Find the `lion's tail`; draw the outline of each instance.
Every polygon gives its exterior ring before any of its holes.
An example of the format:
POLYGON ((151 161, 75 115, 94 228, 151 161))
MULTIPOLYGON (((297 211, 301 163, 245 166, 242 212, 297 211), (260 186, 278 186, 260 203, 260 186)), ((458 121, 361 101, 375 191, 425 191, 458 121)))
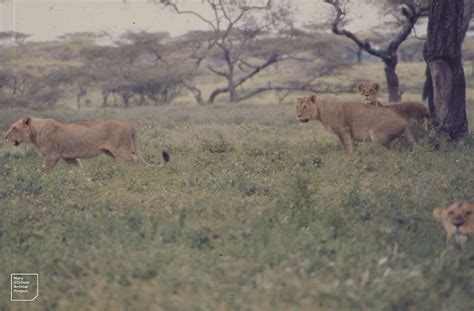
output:
MULTIPOLYGON (((150 166, 153 166, 153 164, 148 163, 143 157, 139 148, 138 143, 138 134, 136 129, 133 129, 131 133, 132 137, 133 150, 136 156, 138 161, 150 166)), ((169 151, 165 147, 162 151, 162 156, 164 163, 166 163, 170 161, 170 156, 169 151)))

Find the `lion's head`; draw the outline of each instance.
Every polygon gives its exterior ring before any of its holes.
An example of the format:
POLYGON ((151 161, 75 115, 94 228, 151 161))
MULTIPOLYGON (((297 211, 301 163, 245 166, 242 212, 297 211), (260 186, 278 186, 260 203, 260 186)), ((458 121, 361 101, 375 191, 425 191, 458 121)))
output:
POLYGON ((7 132, 6 131, 5 137, 9 142, 13 143, 14 147, 19 145, 23 142, 30 142, 30 136, 31 130, 30 126, 31 122, 31 117, 26 117, 19 120, 12 124, 7 132))
POLYGON ((317 117, 317 113, 316 104, 317 98, 316 94, 311 94, 310 96, 302 97, 297 99, 295 105, 297 117, 298 120, 305 123, 312 119, 314 119, 317 117))
POLYGON ((363 84, 359 84, 358 88, 359 92, 363 99, 363 102, 370 105, 374 105, 379 106, 378 102, 377 97, 380 87, 378 83, 373 83, 372 86, 367 86, 363 84))
POLYGON ((474 234, 474 204, 464 201, 458 201, 449 206, 447 209, 436 208, 433 212, 434 217, 442 224, 447 233, 448 239, 453 237, 462 244, 463 244, 467 237, 474 234))

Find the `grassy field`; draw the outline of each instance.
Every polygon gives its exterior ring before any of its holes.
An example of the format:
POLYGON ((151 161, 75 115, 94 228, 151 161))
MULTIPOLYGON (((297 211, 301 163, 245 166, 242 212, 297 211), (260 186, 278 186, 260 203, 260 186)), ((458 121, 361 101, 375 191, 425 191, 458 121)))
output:
POLYGON ((173 160, 166 167, 124 166, 105 156, 83 161, 84 169, 72 169, 62 162, 49 174, 41 173, 41 158, 28 146, 15 147, 0 141, 0 310, 161 310, 290 310, 474 310, 474 242, 469 243, 464 254, 446 243, 443 229, 431 218, 434 207, 447 207, 455 199, 474 199, 474 139, 470 136, 461 144, 453 146, 432 135, 425 137, 421 131, 416 131, 421 147, 412 153, 403 141, 397 142, 389 152, 371 144, 359 144, 352 155, 344 154, 336 138, 314 123, 302 125, 295 120, 293 108, 290 104, 249 104, 208 106, 172 105, 157 108, 56 110, 38 112, 14 109, 1 111, 0 128, 4 131, 11 122, 26 114, 52 117, 62 121, 70 121, 111 117, 130 120, 140 125, 142 151, 148 161, 158 163, 163 146, 169 148, 173 160), (9 303, 11 272, 38 272, 40 276, 40 296, 32 303, 9 303), (435 151, 430 144, 435 140, 441 144, 435 151))

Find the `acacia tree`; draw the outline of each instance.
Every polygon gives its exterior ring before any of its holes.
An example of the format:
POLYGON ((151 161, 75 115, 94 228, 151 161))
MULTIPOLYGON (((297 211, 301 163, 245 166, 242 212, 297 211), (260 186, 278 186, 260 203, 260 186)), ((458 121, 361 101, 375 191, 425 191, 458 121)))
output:
POLYGON ((102 93, 102 106, 107 107, 110 94, 116 103, 117 94, 125 107, 129 107, 133 104, 146 105, 149 98, 156 106, 161 102, 167 102, 178 95, 182 87, 181 82, 184 76, 189 76, 185 66, 172 66, 173 60, 169 55, 177 52, 165 43, 169 36, 167 33, 150 33, 143 31, 139 32, 127 32, 114 42, 115 46, 106 46, 94 45, 86 47, 81 50, 81 55, 84 65, 73 72, 81 75, 70 74, 72 81, 78 88, 78 96, 83 96, 90 84, 100 88, 102 93))
POLYGON ((155 65, 158 65, 158 62, 162 62, 166 64, 166 62, 163 57, 164 54, 168 52, 167 47, 165 41, 169 39, 169 33, 165 32, 158 32, 154 33, 143 31, 137 32, 133 32, 129 31, 122 35, 119 40, 115 42, 120 49, 123 56, 128 56, 133 63, 140 54, 149 53, 154 56, 155 65))
POLYGON ((451 139, 456 140, 464 136, 468 131, 468 123, 466 113, 466 86, 462 60, 461 47, 472 16, 472 0, 430 0, 428 28, 428 33, 424 49, 424 57, 427 63, 427 79, 424 89, 424 98, 428 97, 429 106, 435 126, 442 132, 446 133, 451 139))
POLYGON ((209 18, 195 11, 185 10, 180 8, 175 0, 160 0, 160 4, 170 8, 178 14, 184 14, 193 16, 208 26, 210 31, 198 33, 207 40, 205 45, 198 44, 199 52, 192 53, 196 58, 196 63, 199 67, 203 60, 212 57, 214 61, 207 62, 207 70, 226 81, 226 85, 222 87, 217 87, 211 91, 207 99, 203 98, 201 89, 189 82, 184 82, 185 87, 190 90, 198 103, 203 104, 212 104, 219 95, 228 93, 231 102, 236 102, 250 97, 265 91, 278 90, 285 87, 266 86, 254 91, 250 90, 243 94, 240 90, 244 83, 258 74, 266 68, 277 63, 290 58, 286 55, 272 51, 256 56, 249 53, 252 44, 264 35, 268 35, 268 31, 274 27, 278 21, 285 21, 290 12, 281 7, 275 7, 271 0, 209 0, 203 1, 210 9, 213 17, 209 18))
POLYGON ((31 36, 31 35, 19 32, 13 31, 8 31, 4 32, 0 32, 0 40, 10 40, 19 46, 23 46, 25 42, 25 40, 31 36))
POLYGON ((400 100, 399 81, 396 71, 396 67, 398 63, 397 51, 403 41, 407 39, 418 19, 427 14, 427 8, 419 5, 414 1, 404 1, 401 7, 401 14, 403 18, 399 20, 402 24, 400 29, 396 35, 392 38, 384 48, 376 48, 373 44, 366 40, 362 40, 359 36, 349 30, 343 28, 346 15, 346 8, 349 0, 322 0, 326 3, 330 5, 334 8, 335 14, 332 24, 332 31, 334 34, 344 36, 352 40, 359 48, 373 56, 380 58, 386 64, 384 69, 389 95, 389 102, 396 102, 400 100))

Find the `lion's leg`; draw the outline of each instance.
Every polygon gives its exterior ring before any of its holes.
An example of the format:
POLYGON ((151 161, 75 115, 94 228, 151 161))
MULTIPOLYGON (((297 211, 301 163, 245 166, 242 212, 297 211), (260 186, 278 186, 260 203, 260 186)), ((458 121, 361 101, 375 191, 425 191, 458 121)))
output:
POLYGON ((126 149, 122 148, 111 152, 123 163, 129 163, 134 162, 134 157, 131 151, 131 150, 126 149))
POLYGON ((53 169, 56 165, 59 160, 59 158, 46 158, 43 163, 42 167, 44 171, 48 171, 53 169))
POLYGON ((343 146, 346 153, 351 154, 353 150, 352 147, 352 140, 349 129, 344 129, 342 130, 336 132, 336 133, 340 140, 343 146))
POLYGON ((73 158, 63 158, 64 161, 70 165, 82 167, 82 165, 79 159, 73 158))
POLYGON ((390 149, 391 147, 391 142, 396 138, 400 136, 399 134, 384 134, 386 135, 382 135, 376 136, 376 137, 374 141, 377 144, 387 149, 390 149))
POLYGON ((390 144, 393 139, 393 135, 389 135, 389 134, 382 135, 379 133, 376 134, 375 130, 369 130, 369 135, 370 141, 379 145, 387 149, 390 149, 390 144))
POLYGON ((408 125, 406 125, 403 131, 403 135, 406 139, 412 148, 417 147, 416 142, 408 125))
POLYGON ((114 158, 116 156, 112 153, 113 152, 109 150, 104 148, 99 149, 105 154, 110 157, 114 158))
POLYGON ((375 131, 374 130, 370 130, 369 133, 369 135, 371 142, 375 143, 387 149, 390 149, 391 146, 390 145, 391 141, 397 136, 388 134, 383 135, 379 133, 375 133, 375 131))
POLYGON ((143 158, 141 152, 139 148, 138 139, 138 135, 136 130, 134 128, 131 133, 131 142, 132 154, 133 162, 140 163, 146 163, 146 162, 143 158))

